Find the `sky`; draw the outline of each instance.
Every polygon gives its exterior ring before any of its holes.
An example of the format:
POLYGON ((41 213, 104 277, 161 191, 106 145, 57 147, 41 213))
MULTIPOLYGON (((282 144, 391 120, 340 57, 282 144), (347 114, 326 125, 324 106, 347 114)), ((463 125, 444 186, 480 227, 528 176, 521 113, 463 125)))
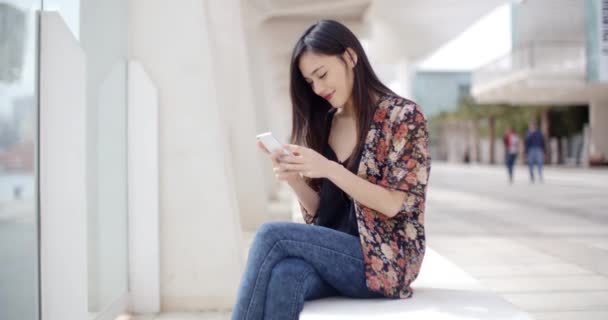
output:
POLYGON ((511 8, 510 4, 506 4, 499 7, 488 14, 471 26, 456 38, 447 43, 420 63, 419 70, 430 71, 472 71, 490 62, 507 54, 511 51, 511 8))

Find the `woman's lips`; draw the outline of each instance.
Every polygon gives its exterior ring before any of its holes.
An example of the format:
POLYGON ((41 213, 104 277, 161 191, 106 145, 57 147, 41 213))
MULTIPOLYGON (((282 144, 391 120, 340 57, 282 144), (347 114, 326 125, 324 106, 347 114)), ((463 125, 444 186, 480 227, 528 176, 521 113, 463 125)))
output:
POLYGON ((335 92, 335 91, 329 94, 322 97, 328 101, 332 99, 331 98, 334 96, 335 92))

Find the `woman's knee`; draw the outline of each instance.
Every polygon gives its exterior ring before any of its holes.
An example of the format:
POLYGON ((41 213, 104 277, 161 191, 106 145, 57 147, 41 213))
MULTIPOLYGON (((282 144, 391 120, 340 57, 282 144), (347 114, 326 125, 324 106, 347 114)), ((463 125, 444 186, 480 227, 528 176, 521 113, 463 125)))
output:
POLYGON ((290 230, 294 228, 295 223, 285 222, 269 222, 261 225, 256 232, 255 239, 257 241, 262 241, 266 243, 271 242, 273 243, 285 237, 285 234, 289 234, 290 230))
POLYGON ((265 223, 263 224, 257 229, 254 240, 257 241, 262 241, 267 242, 267 241, 275 239, 276 231, 277 227, 274 222, 271 223, 265 223))

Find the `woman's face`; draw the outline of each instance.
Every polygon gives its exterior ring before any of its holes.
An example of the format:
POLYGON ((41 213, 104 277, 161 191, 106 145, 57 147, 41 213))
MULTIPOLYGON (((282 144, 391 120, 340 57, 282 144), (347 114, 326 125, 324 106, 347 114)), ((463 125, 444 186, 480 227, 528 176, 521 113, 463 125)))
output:
POLYGON ((356 57, 353 51, 350 56, 346 51, 343 56, 344 61, 337 56, 319 54, 308 51, 301 55, 299 62, 299 68, 301 73, 306 81, 315 93, 328 101, 334 108, 343 107, 351 97, 354 79, 353 72, 354 65, 356 64, 356 57))

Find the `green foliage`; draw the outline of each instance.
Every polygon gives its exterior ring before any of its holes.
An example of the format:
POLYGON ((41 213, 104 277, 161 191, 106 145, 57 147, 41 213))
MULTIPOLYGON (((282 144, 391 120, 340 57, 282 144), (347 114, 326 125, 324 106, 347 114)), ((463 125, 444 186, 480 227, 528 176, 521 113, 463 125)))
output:
POLYGON ((482 105, 475 102, 473 98, 469 97, 464 97, 460 100, 458 108, 452 112, 443 112, 431 118, 431 130, 438 127, 444 122, 450 120, 471 120, 479 122, 480 137, 488 137, 489 135, 487 122, 492 116, 495 120, 495 132, 496 136, 502 136, 510 125, 521 137, 525 134, 530 121, 538 122, 540 114, 544 107, 532 107, 528 106, 524 107, 515 105, 497 104, 490 104, 482 105))

